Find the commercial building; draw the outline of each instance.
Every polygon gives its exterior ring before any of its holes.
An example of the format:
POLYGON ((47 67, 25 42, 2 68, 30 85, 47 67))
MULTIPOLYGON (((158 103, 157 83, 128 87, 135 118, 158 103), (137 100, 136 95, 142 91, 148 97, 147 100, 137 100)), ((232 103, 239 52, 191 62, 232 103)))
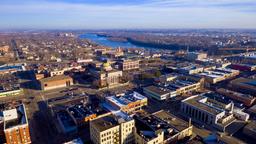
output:
POLYGON ((29 128, 26 112, 25 106, 22 104, 13 109, 3 111, 4 123, 4 131, 7 144, 21 144, 19 143, 26 144, 30 144, 31 142, 29 128))
POLYGON ((148 96, 158 100, 163 100, 167 99, 180 95, 193 91, 200 89, 201 85, 202 85, 203 79, 190 76, 179 76, 177 78, 167 82, 161 83, 156 86, 150 86, 143 88, 143 92, 148 96))
POLYGON ((232 63, 231 68, 234 69, 241 71, 255 71, 256 69, 256 64, 251 64, 247 63, 249 64, 243 63, 235 63, 237 64, 233 64, 232 63))
POLYGON ((177 78, 177 75, 167 74, 166 75, 162 75, 158 78, 155 78, 155 81, 158 83, 163 83, 167 82, 172 81, 177 78))
POLYGON ((133 70, 139 69, 140 67, 139 66, 139 62, 141 61, 137 60, 133 60, 129 59, 130 60, 120 60, 122 61, 118 62, 119 66, 122 71, 133 70))
POLYGON ((47 70, 49 74, 49 76, 52 76, 50 77, 60 75, 64 75, 65 72, 73 70, 77 70, 82 69, 82 66, 78 65, 79 66, 65 66, 58 69, 59 68, 55 68, 47 70))
POLYGON ((225 131, 225 128, 232 123, 235 119, 233 113, 234 104, 231 102, 221 102, 214 99, 210 98, 213 93, 205 93, 207 94, 203 94, 190 97, 186 99, 182 100, 181 106, 181 110, 185 117, 186 116, 192 118, 192 120, 200 123, 212 126, 220 130, 225 131))
POLYGON ((207 57, 207 53, 192 52, 191 52, 188 52, 186 56, 187 59, 190 60, 197 60, 206 59, 207 57))
POLYGON ((165 111, 162 110, 155 113, 148 115, 143 115, 139 114, 134 117, 136 126, 135 140, 137 144, 153 144, 174 143, 179 143, 179 141, 191 136, 193 127, 191 124, 165 111))
POLYGON ((0 47, 0 57, 1 55, 2 54, 8 53, 10 48, 9 45, 3 45, 1 46, 0 47))
POLYGON ((222 88, 216 90, 218 93, 223 95, 236 101, 241 102, 245 105, 248 106, 252 106, 254 103, 256 99, 256 97, 246 94, 241 93, 226 89, 222 88))
POLYGON ((39 80, 41 90, 50 90, 59 88, 68 87, 72 85, 73 85, 73 79, 71 77, 63 75, 59 75, 57 76, 56 76, 45 78, 39 80))
POLYGON ((248 53, 242 56, 241 57, 246 60, 244 60, 244 61, 252 63, 256 63, 256 52, 250 52, 252 53, 248 53))
POLYGON ((256 92, 256 79, 244 78, 240 77, 242 78, 238 78, 234 80, 233 80, 229 83, 229 87, 235 90, 237 90, 244 93, 248 94, 252 94, 250 95, 255 96, 256 92))
POLYGON ((74 121, 67 111, 63 110, 64 111, 58 111, 56 114, 57 119, 60 129, 59 129, 61 133, 68 134, 72 133, 76 133, 78 130, 76 123, 74 121))
POLYGON ((91 141, 95 144, 133 144, 134 142, 134 137, 135 123, 133 119, 124 113, 120 111, 119 112, 115 112, 115 114, 110 114, 90 121, 90 133, 91 141))
POLYGON ((255 140, 256 140, 256 122, 254 121, 251 122, 244 127, 243 130, 243 134, 244 134, 249 137, 255 140))
POLYGON ((206 85, 207 84, 215 84, 219 82, 223 81, 236 76, 239 75, 240 72, 237 70, 230 69, 226 68, 215 68, 217 69, 208 70, 198 74, 200 76, 205 78, 206 85))
POLYGON ((87 104, 87 105, 81 103, 79 104, 73 105, 68 107, 67 110, 67 111, 76 124, 78 126, 79 126, 83 125, 96 118, 103 115, 108 113, 108 111, 104 110, 103 109, 99 107, 94 107, 96 106, 92 105, 87 104))
POLYGON ((82 138, 78 138, 76 139, 71 140, 73 141, 66 142, 63 144, 84 144, 82 140, 80 139, 82 138))
POLYGON ((3 74, 5 75, 0 75, 0 97, 2 97, 13 96, 18 95, 22 93, 22 89, 20 87, 19 80, 15 75, 11 74, 3 74))
POLYGON ((136 92, 134 92, 130 94, 125 94, 118 97, 119 96, 116 96, 106 97, 106 102, 116 109, 121 110, 125 112, 131 114, 129 113, 134 113, 142 109, 142 107, 147 106, 148 101, 146 97, 136 92))
POLYGON ((1 65, 0 68, 0 75, 4 74, 8 74, 17 72, 24 71, 26 70, 25 65, 26 67, 26 63, 22 64, 18 64, 20 63, 16 64, 9 64, 1 65))
POLYGON ((190 74, 196 74, 204 71, 204 67, 200 65, 191 64, 184 66, 180 65, 177 69, 176 71, 180 73, 192 75, 190 74))
POLYGON ((153 86, 150 86, 143 88, 143 92, 147 95, 146 96, 153 98, 157 100, 165 100, 169 98, 170 98, 170 93, 171 91, 169 89, 165 88, 163 88, 155 86, 151 85, 153 86))
POLYGON ((119 57, 124 55, 124 53, 122 49, 120 48, 116 48, 118 49, 97 49, 97 55, 99 56, 106 55, 110 57, 110 58, 114 58, 119 57))

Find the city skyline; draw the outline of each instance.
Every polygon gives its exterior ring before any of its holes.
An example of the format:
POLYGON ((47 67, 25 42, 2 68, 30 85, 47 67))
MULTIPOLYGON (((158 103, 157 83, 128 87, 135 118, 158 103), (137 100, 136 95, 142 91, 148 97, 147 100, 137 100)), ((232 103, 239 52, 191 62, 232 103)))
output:
POLYGON ((0 25, 0 29, 123 29, 146 28, 144 29, 157 28, 161 29, 172 28, 239 28, 252 29, 256 28, 256 12, 254 8, 256 6, 256 2, 252 0, 181 0, 133 0, 124 2, 120 0, 111 0, 113 1, 101 0, 38 0, 36 1, 30 0, 23 2, 16 0, 5 0, 0 2, 0 16, 1 20, 0 25))

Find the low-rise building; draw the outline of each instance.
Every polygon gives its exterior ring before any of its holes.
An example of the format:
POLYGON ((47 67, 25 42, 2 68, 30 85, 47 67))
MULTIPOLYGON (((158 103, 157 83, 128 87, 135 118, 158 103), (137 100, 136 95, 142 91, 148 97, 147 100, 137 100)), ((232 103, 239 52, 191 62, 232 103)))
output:
POLYGON ((135 123, 133 119, 124 113, 120 111, 119 112, 115 112, 115 114, 110 114, 90 121, 90 133, 91 141, 95 144, 127 144, 134 143, 134 137, 135 123))
POLYGON ((193 91, 200 89, 201 85, 202 85, 203 79, 190 76, 180 76, 170 81, 166 81, 168 82, 161 83, 156 86, 151 86, 143 88, 143 91, 146 95, 158 100, 163 100, 167 99, 180 95, 193 91))
POLYGON ((241 71, 255 71, 256 69, 256 64, 244 63, 237 63, 235 64, 231 64, 231 68, 234 69, 241 71))
POLYGON ((207 84, 215 84, 222 81, 226 80, 230 78, 232 78, 238 75, 239 75, 240 72, 237 70, 230 69, 226 68, 215 68, 217 69, 207 70, 203 72, 198 74, 200 76, 205 78, 206 85, 207 84))
POLYGON ((253 105, 256 99, 255 97, 247 94, 244 94, 230 90, 222 88, 218 89, 216 91, 221 94, 232 99, 236 101, 242 102, 244 105, 249 106, 253 105))
POLYGON ((252 94, 250 95, 255 96, 256 92, 256 79, 244 78, 240 77, 242 78, 236 78, 238 79, 233 80, 229 83, 229 87, 232 89, 237 90, 239 91, 247 94, 252 94))
POLYGON ((95 107, 94 105, 85 105, 81 103, 79 104, 73 105, 68 107, 67 110, 67 111, 70 115, 76 124, 78 126, 79 126, 83 125, 96 118, 100 116, 104 115, 108 113, 108 111, 104 110, 103 109, 99 107, 95 107))
POLYGON ((0 52, 4 52, 7 53, 8 52, 10 47, 8 46, 10 45, 3 45, 1 46, 0 47, 0 52))
POLYGON ((63 144, 84 144, 81 138, 77 138, 75 139, 71 140, 73 141, 66 142, 63 144))
POLYGON ((244 127, 243 130, 243 134, 244 134, 249 137, 255 140, 256 140, 256 122, 254 121, 251 122, 244 127))
POLYGON ((147 95, 146 96, 153 98, 157 100, 165 100, 169 98, 170 98, 170 93, 171 91, 169 89, 165 88, 163 88, 155 86, 151 85, 153 86, 150 86, 143 88, 143 92, 147 95))
POLYGON ((185 66, 181 66, 177 68, 177 72, 185 74, 191 74, 189 75, 193 74, 196 74, 204 71, 204 67, 199 65, 192 64, 185 66))
POLYGON ((163 110, 149 115, 136 115, 135 118, 136 129, 135 136, 135 140, 137 144, 154 144, 173 143, 177 143, 181 140, 192 135, 192 132, 193 126, 189 123, 163 110))
POLYGON ((195 60, 206 59, 207 57, 207 53, 193 52, 188 52, 186 56, 187 59, 190 60, 195 60))
POLYGON ((0 75, 3 74, 7 74, 14 73, 22 71, 25 71, 26 70, 25 65, 26 67, 26 63, 22 64, 18 63, 19 64, 9 64, 1 65, 0 68, 0 75))
POLYGON ((122 61, 118 62, 119 66, 120 67, 122 71, 133 70, 141 68, 139 66, 139 62, 141 61, 137 60, 133 60, 129 59, 130 60, 120 60, 122 61))
POLYGON ((72 85, 73 85, 73 79, 71 77, 63 75, 59 75, 57 76, 56 76, 45 78, 39 80, 41 90, 50 90, 59 88, 68 87, 72 85))
POLYGON ((225 128, 232 123, 235 119, 233 113, 234 104, 231 102, 221 102, 214 99, 212 99, 205 95, 211 95, 213 94, 211 93, 207 93, 205 94, 200 95, 192 96, 186 99, 182 100, 181 106, 181 110, 185 117, 186 116, 192 118, 192 120, 200 123, 212 126, 220 130, 225 131, 225 128))
POLYGON ((78 130, 76 123, 74 121, 67 111, 63 110, 64 111, 58 111, 56 114, 57 119, 60 129, 59 129, 61 133, 68 134, 72 133, 76 133, 78 130))
POLYGON ((166 75, 162 75, 158 78, 155 78, 155 81, 159 83, 163 83, 167 82, 172 81, 177 78, 177 75, 167 74, 166 75))
POLYGON ((30 144, 31 142, 29 128, 26 112, 25 105, 22 104, 13 109, 3 111, 4 121, 4 131, 7 144, 21 144, 19 143, 26 144, 30 144))
POLYGON ((11 74, 6 74, 4 75, 0 75, 0 97, 2 97, 13 96, 18 95, 22 93, 22 88, 21 90, 19 80, 15 75, 11 74))
POLYGON ((106 102, 115 108, 119 110, 121 110, 125 112, 131 114, 129 113, 134 113, 142 109, 142 107, 147 106, 148 101, 146 97, 136 92, 134 92, 130 94, 126 94, 118 97, 119 96, 114 96, 106 97, 106 102))

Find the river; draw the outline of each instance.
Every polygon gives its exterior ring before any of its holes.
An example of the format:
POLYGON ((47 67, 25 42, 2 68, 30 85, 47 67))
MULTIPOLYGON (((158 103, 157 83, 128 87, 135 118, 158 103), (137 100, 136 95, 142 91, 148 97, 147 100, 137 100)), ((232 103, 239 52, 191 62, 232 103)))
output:
POLYGON ((122 47, 123 48, 147 48, 145 47, 139 46, 131 43, 129 42, 121 42, 108 40, 108 38, 103 36, 98 36, 97 34, 93 34, 87 33, 88 34, 83 34, 79 36, 79 38, 84 39, 88 39, 95 43, 106 46, 114 48, 122 47))

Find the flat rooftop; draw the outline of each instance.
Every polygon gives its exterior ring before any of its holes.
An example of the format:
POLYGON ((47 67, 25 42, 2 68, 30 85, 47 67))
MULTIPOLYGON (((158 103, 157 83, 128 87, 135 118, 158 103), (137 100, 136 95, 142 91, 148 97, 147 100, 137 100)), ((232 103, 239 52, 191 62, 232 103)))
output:
POLYGON ((199 75, 203 76, 212 77, 210 78, 215 78, 222 77, 228 74, 232 74, 232 73, 237 71, 238 70, 234 70, 225 68, 219 68, 212 70, 208 70, 201 73, 199 73, 199 75))
POLYGON ((67 111, 60 111, 56 113, 58 117, 59 117, 61 122, 66 130, 68 130, 72 129, 76 127, 76 125, 72 118, 71 117, 68 113, 67 111))
POLYGON ((91 125, 92 125, 101 132, 119 125, 119 124, 116 118, 113 114, 106 116, 96 119, 95 119, 89 123, 91 123, 91 125))
POLYGON ((197 108, 209 113, 213 114, 211 115, 216 115, 224 111, 225 110, 221 110, 223 109, 217 107, 216 105, 215 107, 211 101, 210 103, 208 99, 210 99, 204 96, 198 95, 197 96, 193 96, 188 98, 182 101, 185 103, 192 106, 197 107, 197 108))
POLYGON ((132 118, 125 113, 121 111, 115 111, 113 112, 112 113, 112 114, 92 120, 90 123, 92 125, 101 132, 119 125, 120 124, 124 122, 126 122, 132 120, 132 118))
POLYGON ((25 106, 23 104, 18 106, 14 109, 3 111, 4 117, 4 130, 5 130, 16 127, 23 125, 28 123, 26 114, 25 110, 25 106))
POLYGON ((0 67, 0 72, 3 71, 14 70, 21 71, 25 70, 25 67, 21 65, 3 65, 1 66, 0 67))
POLYGON ((104 110, 99 107, 94 108, 96 107, 89 105, 77 104, 72 106, 71 106, 67 109, 74 117, 74 118, 78 119, 82 119, 89 116, 94 114, 99 115, 106 113, 108 112, 104 110))
POLYGON ((236 79, 231 81, 230 84, 240 86, 242 86, 252 90, 256 91, 256 79, 252 79, 246 78, 240 77, 242 78, 238 78, 236 79))
POLYGON ((248 100, 252 100, 256 98, 255 97, 248 94, 245 94, 230 90, 222 88, 218 89, 219 92, 223 92, 223 94, 228 93, 226 94, 230 94, 237 97, 248 100))
POLYGON ((51 82, 63 80, 68 79, 73 79, 69 76, 63 75, 59 75, 51 77, 40 79, 39 81, 43 83, 47 82, 51 82))
POLYGON ((0 75, 0 92, 8 91, 12 90, 16 90, 20 89, 19 79, 15 76, 12 74, 3 74, 5 75, 0 75))
POLYGON ((135 120, 136 118, 136 123, 138 130, 137 128, 138 133, 142 135, 145 139, 149 140, 155 137, 156 137, 155 132, 161 131, 161 129, 164 133, 164 139, 167 139, 171 137, 189 127, 189 124, 186 122, 169 113, 165 111, 162 110, 155 113, 148 115, 136 115, 135 120))
POLYGON ((149 86, 145 88, 143 88, 157 94, 163 95, 167 94, 171 92, 169 89, 165 88, 158 87, 154 86, 149 86))
POLYGON ((117 96, 106 97, 106 99, 114 103, 120 107, 127 105, 130 103, 145 99, 147 99, 146 97, 136 92, 132 92, 134 93, 126 94, 122 96, 117 97, 117 96))
POLYGON ((256 133, 256 121, 253 121, 251 122, 244 127, 244 129, 250 130, 251 132, 256 133))
POLYGON ((165 121, 174 128, 178 130, 178 131, 182 131, 188 128, 189 127, 189 123, 177 117, 172 114, 165 111, 159 111, 153 114, 153 115, 159 118, 164 121, 165 121))
POLYGON ((171 91, 176 91, 178 89, 189 86, 196 84, 199 82, 199 78, 198 80, 191 78, 184 76, 186 77, 179 76, 181 77, 178 77, 175 79, 174 80, 159 84, 160 86, 161 87, 165 89, 167 89, 171 91))

